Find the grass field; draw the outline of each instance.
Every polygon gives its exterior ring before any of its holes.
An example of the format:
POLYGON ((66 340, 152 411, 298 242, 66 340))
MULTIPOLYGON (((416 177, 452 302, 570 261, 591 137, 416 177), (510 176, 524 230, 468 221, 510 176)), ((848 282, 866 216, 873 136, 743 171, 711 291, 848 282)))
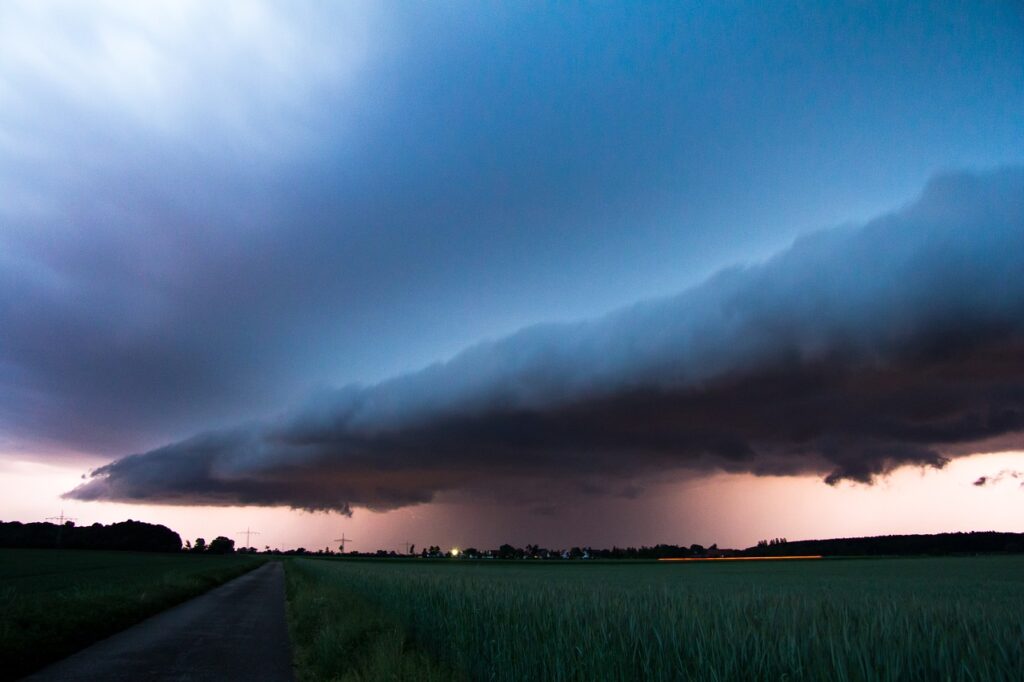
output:
POLYGON ((1024 666, 1024 556, 833 560, 801 562, 746 562, 705 564, 496 562, 291 560, 287 565, 290 621, 301 676, 306 680, 464 678, 479 680, 574 680, 621 679, 680 680, 1020 680, 1024 666))
POLYGON ((0 680, 16 679, 48 662, 61 658, 84 646, 251 569, 263 559, 239 555, 215 556, 121 552, 38 550, 0 550, 0 662, 0 680))

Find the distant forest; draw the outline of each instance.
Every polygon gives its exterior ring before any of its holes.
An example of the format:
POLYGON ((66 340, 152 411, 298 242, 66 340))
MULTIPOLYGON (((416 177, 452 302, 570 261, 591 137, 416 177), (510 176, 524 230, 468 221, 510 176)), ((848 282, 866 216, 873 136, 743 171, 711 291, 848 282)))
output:
POLYGON ((112 550, 127 550, 153 552, 177 552, 182 550, 182 541, 177 533, 164 526, 129 520, 104 526, 98 523, 87 526, 76 526, 70 521, 63 524, 39 523, 0 522, 0 548, 46 548, 112 550))
POLYGON ((925 535, 893 535, 869 537, 771 542, 761 542, 758 546, 743 550, 742 555, 751 556, 816 555, 835 556, 933 555, 987 553, 1024 553, 1024 533, 990 532, 948 533, 925 535))

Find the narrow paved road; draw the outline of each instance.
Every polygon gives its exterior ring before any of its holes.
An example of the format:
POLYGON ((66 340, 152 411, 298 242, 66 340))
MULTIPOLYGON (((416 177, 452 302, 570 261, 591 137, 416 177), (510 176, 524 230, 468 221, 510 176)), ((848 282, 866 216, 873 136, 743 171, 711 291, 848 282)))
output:
POLYGON ((285 619, 284 575, 281 562, 272 562, 189 601, 163 612, 48 667, 26 679, 33 682, 101 680, 162 681, 203 681, 207 680, 292 681, 290 648, 285 619))

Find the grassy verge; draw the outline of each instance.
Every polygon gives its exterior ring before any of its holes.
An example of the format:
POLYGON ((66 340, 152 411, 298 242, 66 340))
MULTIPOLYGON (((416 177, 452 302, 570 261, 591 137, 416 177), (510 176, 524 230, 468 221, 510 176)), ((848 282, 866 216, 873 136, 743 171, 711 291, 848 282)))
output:
POLYGON ((293 559, 286 562, 286 571, 289 627, 299 680, 303 682, 356 681, 424 681, 461 679, 456 674, 433 659, 411 641, 401 624, 366 599, 356 595, 345 583, 324 575, 318 568, 319 561, 293 559))
POLYGON ((64 550, 20 550, 0 550, 0 662, 0 680, 16 679, 158 612, 208 590, 255 567, 263 559, 238 555, 220 556, 64 550))
MULTIPOLYGON (((1024 660, 1024 556, 713 564, 470 562, 295 561, 291 571, 307 604, 294 603, 298 614, 320 611, 322 617, 295 625, 296 641, 304 640, 307 666, 335 661, 311 679, 337 679, 347 658, 360 655, 359 640, 343 629, 373 622, 449 665, 478 680, 844 680, 1019 680, 1024 660)), ((399 658, 401 648, 393 648, 390 657, 399 658)), ((350 679, 389 679, 384 675, 350 679)))

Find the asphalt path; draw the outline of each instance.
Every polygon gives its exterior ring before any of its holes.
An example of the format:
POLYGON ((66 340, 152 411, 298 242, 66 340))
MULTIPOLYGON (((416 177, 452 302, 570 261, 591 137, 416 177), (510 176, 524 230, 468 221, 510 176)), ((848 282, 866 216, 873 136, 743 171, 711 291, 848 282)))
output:
POLYGON ((290 648, 285 618, 284 573, 280 562, 270 562, 213 590, 152 617, 44 669, 25 679, 34 682, 102 680, 163 681, 203 681, 207 680, 288 681, 293 679, 290 648))

